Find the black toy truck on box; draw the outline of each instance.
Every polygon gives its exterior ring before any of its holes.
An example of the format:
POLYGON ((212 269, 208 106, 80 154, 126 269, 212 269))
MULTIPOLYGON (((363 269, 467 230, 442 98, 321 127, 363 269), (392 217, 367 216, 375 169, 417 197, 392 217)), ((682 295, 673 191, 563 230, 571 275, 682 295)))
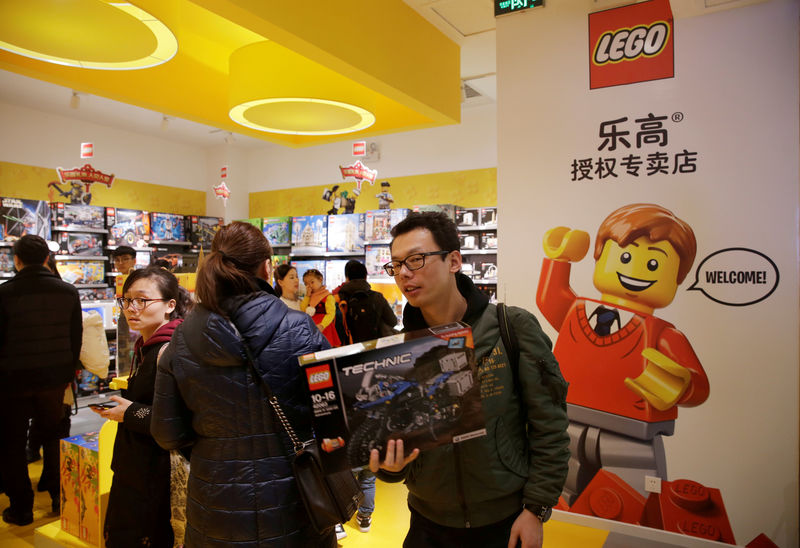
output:
POLYGON ((362 466, 368 463, 371 449, 379 449, 383 458, 387 440, 402 439, 408 452, 417 447, 423 451, 442 444, 459 442, 485 435, 485 425, 481 409, 480 390, 476 378, 472 333, 470 327, 461 322, 443 326, 401 334, 302 356, 299 362, 306 372, 313 412, 313 425, 325 469, 329 472, 362 466))

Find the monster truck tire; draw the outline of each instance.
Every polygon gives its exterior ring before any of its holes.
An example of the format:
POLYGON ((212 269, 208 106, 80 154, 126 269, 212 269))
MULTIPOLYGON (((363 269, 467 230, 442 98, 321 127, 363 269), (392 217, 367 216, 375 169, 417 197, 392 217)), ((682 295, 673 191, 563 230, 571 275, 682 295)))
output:
POLYGON ((347 456, 350 463, 353 467, 361 466, 369 462, 370 452, 373 448, 383 449, 375 440, 379 435, 381 430, 381 421, 378 419, 366 419, 354 432, 350 439, 347 448, 347 456))

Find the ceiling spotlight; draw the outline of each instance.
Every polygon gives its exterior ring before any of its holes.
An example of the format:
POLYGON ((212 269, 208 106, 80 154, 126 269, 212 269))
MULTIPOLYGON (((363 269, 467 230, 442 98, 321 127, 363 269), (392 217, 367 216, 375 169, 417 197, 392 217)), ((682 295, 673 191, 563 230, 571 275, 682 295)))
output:
POLYGON ((167 131, 169 127, 169 122, 170 118, 165 115, 162 115, 162 118, 160 126, 161 131, 167 131))
POLYGON ((70 108, 74 109, 78 109, 80 106, 80 97, 78 92, 73 90, 72 93, 69 103, 70 108))
POLYGON ((233 134, 230 132, 229 132, 225 135, 224 140, 226 144, 233 144, 235 140, 233 134))

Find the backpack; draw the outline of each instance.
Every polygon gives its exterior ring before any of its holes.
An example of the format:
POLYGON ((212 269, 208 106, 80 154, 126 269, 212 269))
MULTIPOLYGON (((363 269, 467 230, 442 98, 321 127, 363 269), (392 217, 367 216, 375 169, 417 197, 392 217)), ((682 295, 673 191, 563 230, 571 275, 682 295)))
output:
POLYGON ((346 301, 342 301, 343 305, 345 322, 351 344, 375 339, 380 336, 379 329, 379 325, 380 319, 370 294, 371 291, 359 290, 350 295, 346 301))

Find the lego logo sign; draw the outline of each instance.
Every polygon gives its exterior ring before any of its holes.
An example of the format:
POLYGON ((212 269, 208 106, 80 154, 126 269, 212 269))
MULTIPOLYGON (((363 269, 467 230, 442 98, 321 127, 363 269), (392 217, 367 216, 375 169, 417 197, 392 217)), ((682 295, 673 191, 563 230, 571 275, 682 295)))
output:
POLYGON ((81 143, 81 151, 80 158, 93 158, 93 143, 83 142, 85 143, 81 143))
POLYGON ((308 368, 306 371, 309 389, 312 391, 333 387, 333 384, 331 372, 329 366, 326 364, 324 365, 308 368))
POLYGON ((589 14, 590 76, 590 88, 592 89, 674 77, 674 53, 673 48, 674 34, 672 13, 668 0, 650 0, 650 1, 589 14))
POLYGON ((352 144, 352 156, 357 157, 366 156, 366 141, 357 141, 352 144))

